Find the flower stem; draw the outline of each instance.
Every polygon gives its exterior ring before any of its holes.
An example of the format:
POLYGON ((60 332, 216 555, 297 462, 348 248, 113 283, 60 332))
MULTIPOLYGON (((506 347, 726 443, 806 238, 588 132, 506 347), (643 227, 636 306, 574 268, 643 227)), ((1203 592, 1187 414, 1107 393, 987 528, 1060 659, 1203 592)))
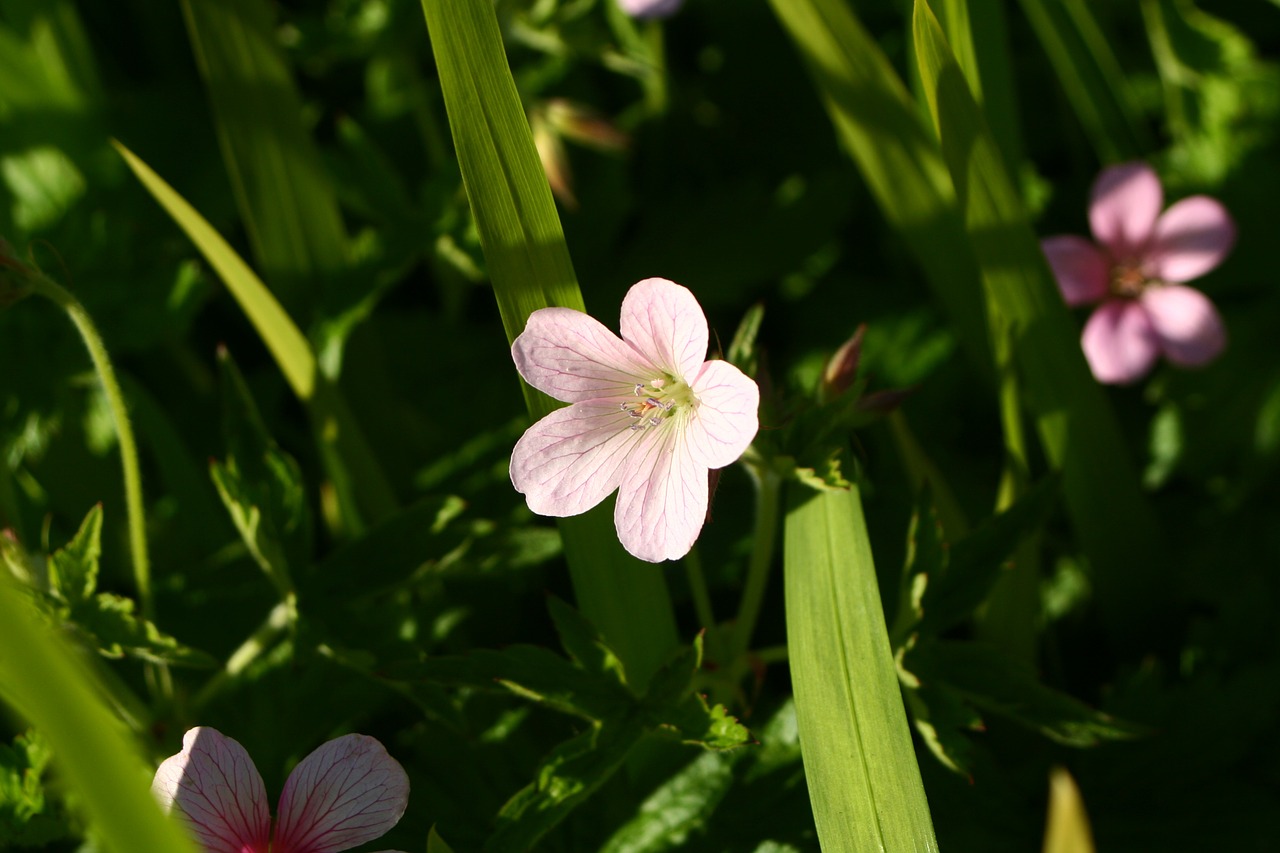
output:
POLYGON ((142 614, 148 620, 154 619, 154 603, 151 592, 150 566, 146 536, 143 494, 137 448, 124 397, 103 341, 84 306, 66 289, 42 273, 32 277, 32 292, 47 298, 66 311, 82 338, 103 388, 116 430, 123 470, 130 548, 142 614))
POLYGON ((695 608, 701 627, 709 630, 714 628, 716 624, 710 601, 708 589, 699 552, 695 545, 685 557, 683 561, 688 577, 688 581, 695 608))
POLYGON ((296 598, 291 592, 272 609, 260 627, 233 652, 222 670, 209 679, 193 700, 193 710, 199 711, 229 683, 243 672, 248 666, 265 652, 275 647, 280 637, 296 623, 297 615, 296 598))
POLYGON ((778 525, 781 476, 766 460, 746 466, 756 484, 757 502, 752 554, 748 568, 745 586, 731 636, 729 661, 733 661, 747 652, 762 604, 775 547, 778 525))

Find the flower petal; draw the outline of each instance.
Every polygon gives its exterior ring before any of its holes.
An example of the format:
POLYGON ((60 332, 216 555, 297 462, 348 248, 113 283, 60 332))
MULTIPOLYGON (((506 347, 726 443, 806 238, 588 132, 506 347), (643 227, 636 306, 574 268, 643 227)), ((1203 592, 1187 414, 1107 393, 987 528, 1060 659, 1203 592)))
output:
POLYGON ((1156 222, 1154 235, 1146 256, 1146 266, 1153 277, 1169 282, 1184 282, 1201 276, 1220 264, 1234 244, 1236 233, 1234 222, 1221 203, 1206 196, 1192 196, 1177 202, 1162 214, 1156 222))
POLYGON ((544 308, 531 313, 524 330, 512 343, 512 355, 520 375, 533 387, 561 401, 574 402, 632 393, 636 383, 655 378, 656 369, 637 351, 592 317, 582 312, 564 308, 544 308))
POLYGON ((1064 235, 1046 238, 1040 243, 1063 296, 1068 305, 1077 306, 1100 301, 1107 296, 1110 261, 1091 241, 1075 235, 1064 235))
POLYGON ((1141 302, 1159 340, 1160 349, 1171 362, 1184 366, 1200 366, 1217 357, 1226 346, 1226 334, 1223 322, 1210 300, 1197 290, 1186 286, 1172 285, 1148 288, 1141 296, 1141 302))
POLYGON ((246 853, 250 851, 266 851, 270 838, 270 819, 263 781, 246 750, 236 741, 209 727, 196 727, 184 734, 182 751, 162 762, 155 775, 151 791, 168 811, 178 811, 206 853, 246 853))
POLYGON ((709 336, 706 317, 695 297, 687 288, 662 278, 649 278, 641 281, 631 287, 622 304, 620 328, 622 338, 641 352, 657 366, 673 376, 687 381, 696 374, 706 358, 709 336))
POLYGON ((1141 304, 1132 300, 1109 300, 1101 305, 1087 321, 1082 337, 1082 347, 1095 377, 1100 383, 1125 384, 1138 380, 1150 370, 1159 353, 1159 343, 1146 312, 1141 304))
POLYGON ((753 441, 758 430, 759 387, 736 367, 725 361, 713 360, 705 363, 690 386, 699 401, 687 426, 686 436, 693 461, 710 468, 720 468, 735 462, 753 441))
POLYGON ((402 767, 375 738, 357 734, 350 734, 327 742, 303 759, 289 776, 280 799, 277 831, 273 849, 283 853, 335 853, 348 850, 385 834, 399 821, 406 808, 409 794, 409 780, 402 767))
POLYGON ((642 560, 654 562, 681 558, 687 554, 696 540, 705 521, 709 492, 707 467, 695 461, 685 432, 686 424, 678 417, 653 430, 642 430, 646 437, 628 457, 615 508, 615 524, 621 543, 628 552, 642 560))
POLYGON ((576 403, 552 413, 531 426, 517 443, 512 453, 510 475, 515 489, 524 495, 531 510, 541 515, 560 517, 576 515, 593 508, 617 488, 623 476, 624 462, 634 446, 648 434, 646 430, 632 430, 633 420, 620 408, 621 398, 576 403))
POLYGON ((1163 203, 1162 189, 1156 173, 1144 163, 1134 162, 1105 169, 1095 181, 1092 192, 1089 216, 1092 232, 1097 241, 1108 248, 1116 261, 1137 260, 1150 239, 1163 203))
POLYGON ((620 7, 628 14, 634 17, 643 19, 667 17, 674 14, 683 4, 684 0, 619 0, 620 7))

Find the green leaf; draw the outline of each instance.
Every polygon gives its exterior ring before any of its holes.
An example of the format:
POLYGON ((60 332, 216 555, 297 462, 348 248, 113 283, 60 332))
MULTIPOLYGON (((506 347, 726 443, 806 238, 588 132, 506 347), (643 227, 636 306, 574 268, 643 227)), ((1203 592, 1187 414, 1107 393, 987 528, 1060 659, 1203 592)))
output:
POLYGON ((1078 787, 1068 771, 1061 767, 1057 767, 1051 772, 1048 816, 1043 853, 1094 853, 1095 849, 1087 813, 1078 787))
POLYGON ((577 611, 555 596, 550 596, 547 603, 549 611, 564 649, 574 663, 590 674, 616 679, 619 684, 625 687, 627 683, 623 665, 592 624, 577 611))
POLYGON ((744 315, 736 331, 724 358, 751 378, 757 376, 759 357, 757 349, 757 339, 764 315, 764 303, 758 302, 751 306, 744 315))
POLYGON ((951 317, 961 343, 975 367, 991 377, 991 354, 979 272, 956 205, 955 190, 933 137, 921 123, 919 111, 879 45, 851 12, 846 0, 771 0, 771 5, 804 58, 842 144, 854 160, 887 221, 897 229, 951 317))
POLYGON ((231 292, 272 355, 295 395, 307 406, 315 428, 322 459, 353 527, 359 521, 350 496, 354 493, 375 521, 393 514, 396 504, 393 492, 337 387, 320 375, 315 356, 308 343, 286 311, 258 277, 209 223, 160 177, 122 144, 112 143, 142 184, 185 232, 231 292))
MULTIPOLYGON (((551 192, 508 64, 493 4, 487 0, 422 0, 462 178, 477 227, 508 342, 522 333, 528 316, 537 309, 554 306, 585 310, 551 192)), ((640 690, 677 644, 674 615, 662 573, 625 553, 617 539, 612 520, 611 501, 580 516, 559 521, 578 606, 596 624, 625 665, 631 684, 640 690)), ((528 410, 535 419, 546 415, 560 404, 522 384, 528 410)))
POLYGON ((289 564, 275 521, 264 508, 263 487, 259 484, 250 482, 232 465, 220 463, 215 460, 210 462, 210 474, 216 489, 250 555, 277 589, 282 598, 294 594, 289 564))
POLYGON ((1006 171, 980 111, 926 1, 916 0, 914 34, 922 81, 993 309, 1007 327, 1012 347, 1012 362, 1021 368, 1027 402, 1036 418, 1042 444, 1053 468, 1061 471, 1068 510, 1085 549, 1094 560, 1108 629, 1119 642, 1132 639, 1147 615, 1156 612, 1162 547, 1155 519, 1146 501, 1112 409, 1085 363, 1076 328, 1059 293, 1017 191, 1006 171))
POLYGON ((303 121, 303 105, 278 38, 270 7, 261 0, 183 0, 182 5, 199 70, 208 90, 223 156, 258 267, 286 302, 295 306, 316 303, 315 289, 348 266, 348 242, 337 200, 316 147, 303 121))
POLYGON ((50 750, 37 730, 29 730, 26 734, 17 736, 12 748, 0 743, 0 843, 22 847, 40 847, 62 839, 71 833, 70 826, 58 808, 47 800, 42 778, 52 758, 50 750))
POLYGON ((1021 0, 1022 9, 1050 60, 1068 99, 1100 159, 1107 162, 1133 158, 1148 150, 1151 144, 1130 91, 1128 80, 1086 3, 1081 0, 1021 0))
POLYGON ((203 667, 213 667, 216 662, 210 655, 188 647, 158 629, 154 624, 138 615, 133 600, 101 592, 96 597, 73 608, 71 618, 96 646, 100 654, 110 658, 130 657, 154 663, 203 667))
POLYGON ((814 492, 797 484, 788 486, 791 502, 786 516, 784 550, 787 639, 806 778, 822 848, 831 851, 894 850, 937 850, 937 845, 915 755, 886 628, 858 490, 814 492))
POLYGON ((5 574, 0 573, 0 696, 44 735, 55 757, 55 765, 68 790, 77 796, 104 846, 115 853, 142 850, 162 850, 168 853, 197 853, 194 846, 176 821, 167 819, 149 793, 147 782, 155 771, 139 757, 136 744, 101 699, 108 692, 56 636, 38 625, 5 574))
POLYGON ((919 644, 905 655, 904 667, 924 684, 951 691, 979 710, 1005 717, 1040 733, 1058 743, 1074 747, 1092 747, 1104 741, 1132 739, 1148 732, 1143 727, 1128 723, 1096 710, 1068 695, 1040 683, 1031 667, 1013 659, 996 648, 973 642, 939 640, 919 644))
POLYGON ((973 743, 963 732, 983 729, 981 717, 952 690, 918 683, 903 690, 913 725, 931 752, 947 769, 969 777, 972 764, 973 743))
POLYGON ((440 837, 435 826, 433 826, 430 831, 427 844, 427 853, 454 853, 453 849, 440 837))
POLYGON ((97 504, 89 511, 73 539, 67 545, 50 555, 48 563, 50 588, 54 595, 73 606, 89 600, 96 590, 99 566, 100 546, 100 537, 102 526, 102 504, 97 504))

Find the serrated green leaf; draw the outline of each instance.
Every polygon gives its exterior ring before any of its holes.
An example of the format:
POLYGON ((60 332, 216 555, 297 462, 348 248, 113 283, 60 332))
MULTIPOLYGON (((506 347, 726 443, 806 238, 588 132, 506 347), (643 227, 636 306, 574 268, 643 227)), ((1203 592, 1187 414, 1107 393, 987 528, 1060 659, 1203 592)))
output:
POLYGON ((246 481, 233 466, 220 463, 215 460, 210 462, 210 474, 216 489, 250 555, 284 598, 294 593, 289 565, 280 535, 271 516, 264 511, 262 489, 256 484, 246 481))
POLYGON ((813 492, 800 486, 789 486, 790 503, 786 516, 784 550, 787 639, 804 767, 819 838, 826 851, 937 850, 886 627, 857 486, 845 491, 813 492))
POLYGON ((963 732, 967 730, 980 730, 982 719, 952 691, 936 688, 926 684, 920 684, 914 688, 904 689, 904 695, 913 725, 931 752, 949 770, 969 777, 972 764, 973 744, 963 732))
POLYGON ((136 743, 124 730, 118 718, 102 703, 107 691, 56 636, 38 625, 6 575, 0 574, 0 696, 42 733, 54 753, 56 766, 67 788, 78 797, 104 845, 112 851, 161 850, 171 853, 197 853, 181 826, 167 818, 147 790, 147 781, 155 770, 138 755, 136 743))
POLYGON ((100 538, 103 516, 101 504, 97 504, 89 511, 77 532, 70 542, 50 556, 48 564, 51 591, 59 598, 73 606, 89 600, 96 590, 100 555, 100 538))
POLYGON ((16 737, 12 748, 0 743, 0 844, 15 845, 19 847, 40 847, 67 836, 70 832, 68 821, 46 798, 42 777, 50 761, 51 753, 37 730, 32 730, 16 737))
POLYGON ((107 593, 99 593, 96 597, 73 608, 70 617, 89 637, 102 655, 110 658, 131 657, 150 662, 205 667, 215 666, 216 662, 210 655, 188 647, 158 629, 154 624, 135 613, 135 603, 130 599, 107 593))

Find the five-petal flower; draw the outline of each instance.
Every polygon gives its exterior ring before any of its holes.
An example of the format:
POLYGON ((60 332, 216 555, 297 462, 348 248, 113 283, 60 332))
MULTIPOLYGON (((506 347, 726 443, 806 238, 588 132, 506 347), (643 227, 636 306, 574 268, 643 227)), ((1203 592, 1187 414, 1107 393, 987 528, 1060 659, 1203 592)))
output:
POLYGON ((727 466, 740 457, 757 434, 759 393, 756 383, 726 361, 706 361, 708 328, 705 316, 691 291, 666 279, 650 278, 633 285, 622 303, 620 338, 590 316, 572 309, 548 308, 533 312, 511 348, 519 374, 534 388, 571 405, 551 413, 530 427, 513 449, 510 470, 512 482, 536 514, 559 517, 572 516, 591 509, 616 490, 615 522, 620 541, 631 554, 653 563, 687 555, 702 528, 708 508, 708 470, 727 466))
POLYGON ((1157 174, 1143 163, 1129 163, 1105 169, 1094 182, 1089 213, 1090 226, 1097 245, 1075 235, 1049 237, 1041 243, 1066 301, 1073 306, 1101 302, 1087 322, 1082 335, 1083 351, 1096 378, 1103 383, 1130 383, 1146 375, 1160 355, 1180 366, 1200 366, 1215 358, 1226 345, 1225 328, 1215 308, 1201 292, 1181 284, 1216 268, 1234 244, 1235 226, 1222 204, 1204 195, 1185 198, 1161 213, 1163 194, 1157 174))
POLYGON ((168 810, 178 811, 206 853, 339 853, 384 835, 399 821, 407 805, 409 785, 405 771, 375 738, 353 733, 327 742, 303 759, 289 776, 280 799, 273 841, 264 783, 246 750, 236 741, 209 727, 196 727, 185 733, 181 752, 163 761, 155 775, 151 791, 168 810))

